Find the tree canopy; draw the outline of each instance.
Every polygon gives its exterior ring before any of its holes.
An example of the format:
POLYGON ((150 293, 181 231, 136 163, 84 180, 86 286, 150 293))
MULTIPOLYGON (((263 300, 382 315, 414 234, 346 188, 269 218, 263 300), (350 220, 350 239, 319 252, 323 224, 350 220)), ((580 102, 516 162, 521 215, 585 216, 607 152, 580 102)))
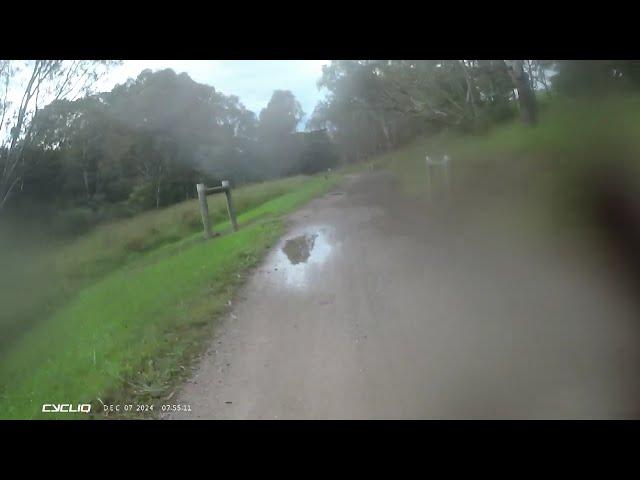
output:
POLYGON ((402 145, 416 137, 450 129, 481 134, 493 125, 519 117, 528 124, 536 124, 539 95, 577 95, 613 91, 626 91, 640 88, 640 62, 634 61, 477 60, 338 60, 324 66, 317 86, 328 92, 309 117, 305 131, 300 131, 305 114, 292 92, 278 89, 258 115, 246 108, 237 96, 224 94, 173 70, 146 71, 107 92, 95 93, 90 89, 114 62, 37 60, 28 62, 0 61, 0 214, 7 208, 18 211, 33 205, 93 222, 163 206, 195 196, 194 183, 214 183, 226 178, 236 185, 299 173, 312 174, 342 163, 355 162, 402 145), (9 93, 17 84, 18 94, 9 93))
POLYGON ((258 118, 243 106, 238 97, 217 92, 214 87, 197 83, 186 74, 167 69, 154 72, 148 70, 107 92, 86 95, 75 99, 55 98, 47 105, 34 111, 28 127, 30 141, 22 146, 18 193, 13 203, 15 208, 40 202, 57 211, 73 211, 73 215, 90 217, 96 221, 173 203, 195 195, 195 184, 201 181, 214 184, 224 178, 237 184, 297 173, 314 173, 335 161, 337 156, 328 137, 322 132, 309 133, 310 141, 306 140, 307 133, 296 131, 304 113, 294 95, 290 91, 277 90, 258 118))

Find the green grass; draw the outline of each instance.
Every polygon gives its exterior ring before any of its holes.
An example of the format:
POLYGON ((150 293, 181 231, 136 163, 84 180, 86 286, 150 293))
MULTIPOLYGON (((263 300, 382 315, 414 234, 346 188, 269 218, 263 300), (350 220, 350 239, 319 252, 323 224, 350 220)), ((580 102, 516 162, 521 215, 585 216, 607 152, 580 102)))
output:
MULTIPOLYGON (((76 292, 118 268, 147 258, 150 252, 166 249, 178 249, 185 239, 197 239, 202 227, 197 200, 189 200, 163 209, 145 212, 135 217, 99 226, 90 232, 75 239, 52 242, 37 230, 27 230, 21 225, 13 229, 0 227, 0 263, 8 274, 0 276, 0 346, 0 353, 19 336, 67 302, 76 292)), ((246 213, 271 200, 302 187, 309 181, 309 177, 297 176, 238 188, 233 191, 234 204, 241 221, 257 218, 255 213, 246 213)), ((211 222, 223 230, 228 229, 226 206, 224 195, 211 195, 208 199, 211 222)))
MULTIPOLYGON (((155 226, 159 233, 161 224, 178 229, 168 218, 182 219, 191 208, 181 205, 173 208, 169 216, 166 211, 150 214, 137 225, 130 221, 102 228, 120 248, 110 245, 109 254, 100 251, 95 258, 108 258, 110 264, 125 264, 78 292, 63 306, 32 328, 3 355, 0 365, 0 418, 53 418, 57 415, 39 413, 43 403, 90 403, 100 412, 101 402, 160 402, 170 394, 175 384, 188 370, 189 363, 201 349, 216 321, 248 271, 283 232, 282 216, 335 185, 341 177, 335 176, 328 180, 319 177, 288 179, 280 184, 285 192, 253 208, 246 207, 275 186, 261 186, 243 201, 242 194, 236 194, 241 230, 205 242, 199 234, 185 228, 178 243, 158 242, 163 247, 125 259, 120 259, 128 239, 155 226)), ((94 234, 78 243, 96 248, 110 242, 94 234)), ((82 260, 74 259, 75 265, 88 265, 90 256, 84 251, 82 260)), ((217 222, 215 229, 229 232, 227 222, 217 222)))
MULTIPOLYGON (((161 246, 173 243, 201 230, 202 226, 197 199, 190 200, 156 211, 148 211, 133 218, 100 226, 60 252, 56 259, 60 269, 67 276, 95 278, 136 258, 145 253, 161 246)), ((239 214, 246 212, 273 199, 302 186, 309 180, 302 175, 238 188, 233 191, 234 206, 239 214)), ((210 195, 208 199, 211 224, 223 223, 228 219, 224 195, 210 195)))
POLYGON ((570 174, 603 164, 637 169, 639 164, 636 160, 640 151, 640 96, 626 96, 584 100, 555 99, 542 109, 538 124, 531 128, 517 121, 493 128, 489 133, 481 135, 457 135, 449 132, 430 138, 421 138, 405 148, 380 157, 376 160, 385 164, 399 176, 406 191, 410 193, 424 192, 426 187, 425 154, 440 159, 445 152, 453 159, 452 167, 462 174, 466 172, 477 178, 482 169, 493 172, 499 169, 513 170, 522 167, 532 167, 531 175, 548 174, 550 167, 570 174))
POLYGON ((592 236, 591 188, 601 172, 619 169, 640 190, 640 95, 576 100, 555 98, 543 106, 538 124, 532 128, 518 121, 496 126, 486 134, 464 135, 447 132, 427 138, 421 138, 402 148, 377 157, 373 160, 393 172, 405 194, 415 197, 428 198, 428 178, 425 155, 441 159, 446 152, 451 158, 450 171, 453 199, 462 207, 457 212, 468 212, 474 216, 460 217, 457 222, 492 222, 506 235, 517 235, 532 242, 542 242, 564 235, 574 238, 592 236))

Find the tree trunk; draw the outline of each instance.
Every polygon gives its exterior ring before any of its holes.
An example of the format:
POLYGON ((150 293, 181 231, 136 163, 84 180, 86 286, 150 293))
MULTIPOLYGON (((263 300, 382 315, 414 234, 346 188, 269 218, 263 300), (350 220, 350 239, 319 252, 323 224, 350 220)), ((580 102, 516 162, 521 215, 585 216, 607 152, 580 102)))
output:
POLYGON ((86 200, 89 201, 91 200, 91 195, 88 174, 87 170, 83 168, 82 173, 83 179, 83 183, 85 188, 86 200))
POLYGON ((476 96, 477 92, 475 84, 469 72, 464 60, 460 60, 459 63, 462 69, 464 76, 466 84, 467 91, 466 92, 466 102, 470 104, 474 122, 474 124, 478 117, 478 112, 476 104, 476 96))
POLYGON ((391 150, 392 148, 391 138, 390 137, 389 130, 383 117, 379 116, 377 117, 383 133, 386 147, 387 150, 391 150))
POLYGON ((537 120, 537 105, 535 95, 530 86, 528 75, 525 73, 522 60, 515 60, 513 61, 505 61, 508 72, 513 82, 518 94, 518 99, 521 113, 524 123, 531 125, 535 124, 537 120))
POLYGON ((17 182, 21 180, 21 177, 16 177, 10 185, 6 188, 0 189, 0 213, 3 211, 4 207, 12 193, 13 189, 17 183, 17 182))

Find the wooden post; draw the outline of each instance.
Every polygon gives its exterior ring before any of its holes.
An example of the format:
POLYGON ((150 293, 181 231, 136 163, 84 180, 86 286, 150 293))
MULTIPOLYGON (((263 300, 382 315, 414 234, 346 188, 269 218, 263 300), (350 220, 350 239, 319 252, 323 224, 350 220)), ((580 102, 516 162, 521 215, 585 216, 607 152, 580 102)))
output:
POLYGON ((205 239, 213 237, 210 223, 208 207, 206 191, 205 185, 201 183, 197 184, 197 190, 199 201, 202 220, 204 228, 204 235, 205 239))
POLYGON ((223 180, 222 183, 222 187, 224 190, 226 198, 228 212, 234 231, 238 231, 238 227, 235 212, 232 201, 231 190, 229 186, 229 181, 223 180))

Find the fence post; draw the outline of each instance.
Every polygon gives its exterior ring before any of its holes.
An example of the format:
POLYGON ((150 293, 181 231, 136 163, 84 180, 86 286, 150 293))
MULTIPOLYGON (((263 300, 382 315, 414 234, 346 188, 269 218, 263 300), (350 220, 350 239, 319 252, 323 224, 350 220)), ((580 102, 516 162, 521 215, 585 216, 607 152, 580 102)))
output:
POLYGON ((445 190, 446 198, 449 199, 451 195, 450 190, 451 190, 450 177, 450 157, 445 154, 443 158, 444 168, 444 186, 445 190))
POLYGON ((229 181, 223 179, 222 183, 222 187, 224 190, 226 198, 228 212, 234 231, 238 231, 238 228, 235 211, 233 206, 230 186, 229 185, 229 181))
POLYGON ((449 155, 445 154, 441 161, 433 160, 427 155, 425 159, 427 175, 427 195, 430 200, 435 196, 434 193, 443 193, 447 200, 450 196, 451 183, 450 178, 450 159, 449 155), (439 192, 433 191, 439 188, 439 192))
POLYGON ((206 191, 205 185, 202 182, 197 185, 197 190, 200 207, 201 216, 204 228, 204 235, 205 239, 211 238, 213 235, 211 228, 208 207, 206 191))
POLYGON ((426 159, 427 182, 427 197, 430 201, 432 198, 432 190, 433 186, 432 175, 432 167, 431 160, 429 156, 426 156, 425 161, 426 159))

